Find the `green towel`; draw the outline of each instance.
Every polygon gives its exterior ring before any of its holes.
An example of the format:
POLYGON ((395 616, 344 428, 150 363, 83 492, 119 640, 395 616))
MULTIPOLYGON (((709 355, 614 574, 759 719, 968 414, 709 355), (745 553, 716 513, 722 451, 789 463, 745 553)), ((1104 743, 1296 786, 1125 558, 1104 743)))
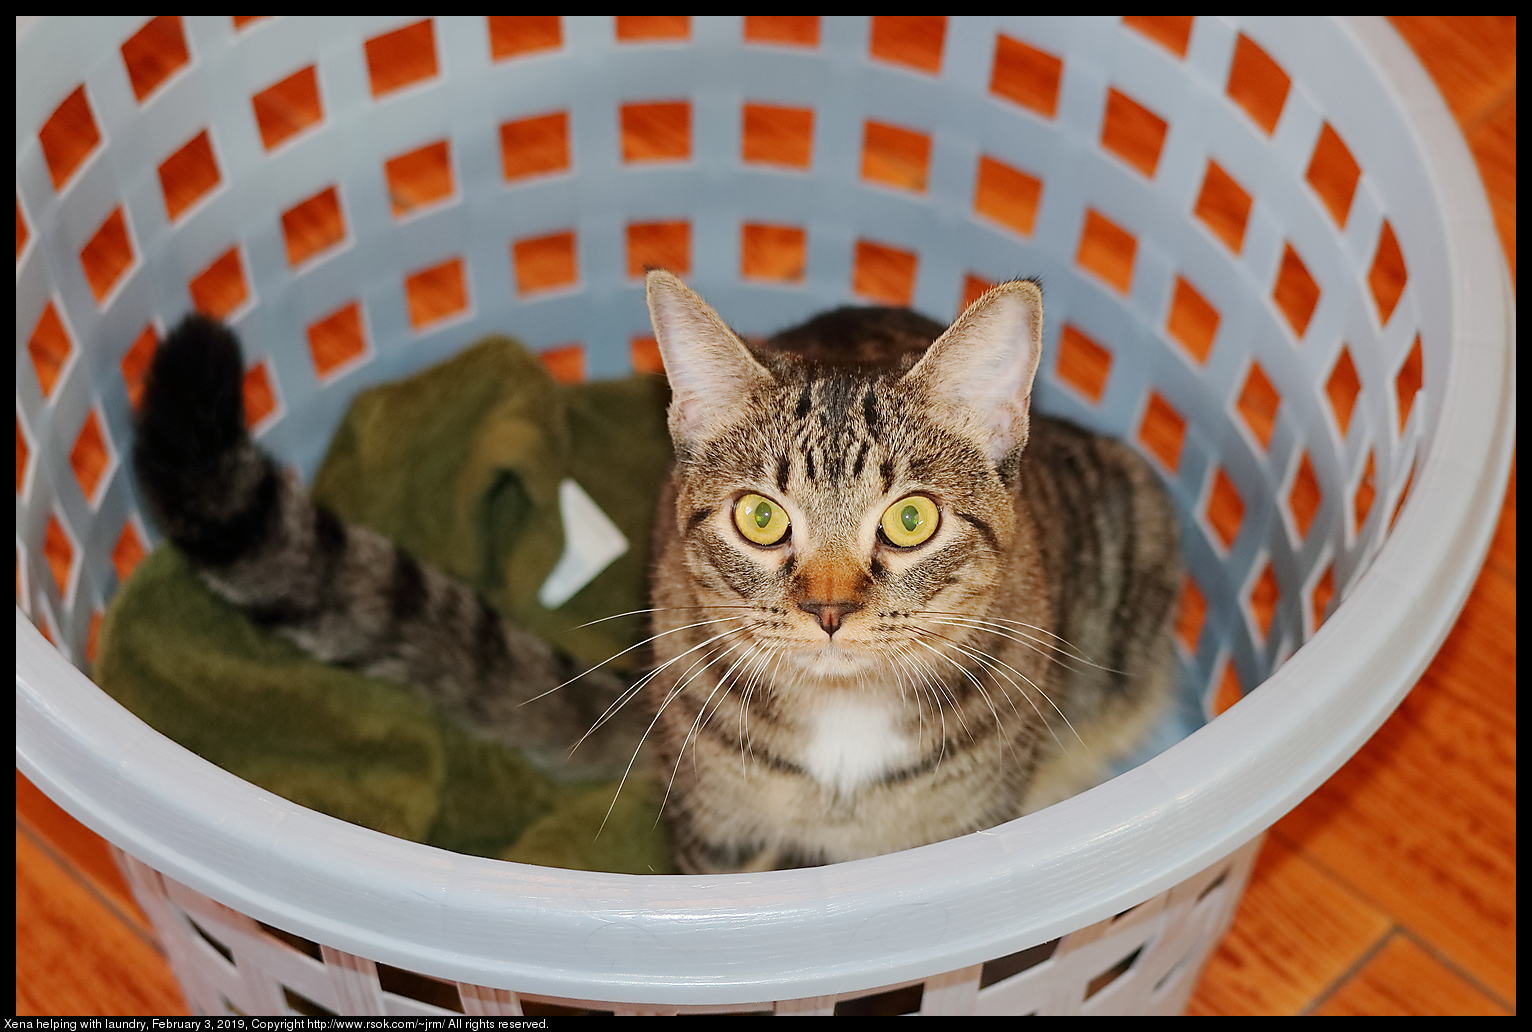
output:
MULTIPOLYGON (((509 747, 479 739, 446 719, 408 689, 310 659, 286 640, 259 629, 205 587, 182 555, 167 543, 143 561, 112 601, 101 629, 95 679, 110 695, 165 735, 236 775, 302 805, 369 828, 465 853, 567 868, 633 873, 673 872, 665 824, 656 818, 662 793, 653 773, 636 771, 625 784, 555 781, 509 747)), ((536 358, 506 338, 491 338, 407 380, 366 391, 355 400, 314 483, 314 496, 349 521, 368 526, 481 590, 506 616, 593 664, 634 644, 645 623, 634 616, 577 630, 577 624, 646 607, 649 539, 656 499, 670 462, 664 382, 652 376, 570 386, 554 383, 536 358), (564 550, 558 483, 573 478, 628 539, 629 549, 555 610, 544 609, 536 593, 564 550)))

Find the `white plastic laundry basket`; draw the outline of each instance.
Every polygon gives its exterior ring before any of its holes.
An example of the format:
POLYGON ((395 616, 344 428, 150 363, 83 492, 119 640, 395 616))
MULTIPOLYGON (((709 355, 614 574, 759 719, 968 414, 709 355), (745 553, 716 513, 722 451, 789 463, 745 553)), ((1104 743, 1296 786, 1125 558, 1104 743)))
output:
POLYGON ((1507 474, 1514 432, 1514 299, 1479 178, 1447 109, 1410 52, 1384 22, 1282 19, 830 18, 91 18, 17 22, 17 768, 116 846, 194 1007, 207 1012, 535 1013, 539 1008, 1088 1013, 1178 1011, 1231 916, 1261 832, 1351 757, 1415 681, 1455 618, 1483 558, 1507 474), (86 679, 99 613, 157 532, 142 516, 129 467, 131 396, 156 335, 195 303, 235 323, 250 354, 247 394, 263 445, 311 476, 349 399, 365 387, 415 371, 489 332, 508 332, 597 378, 650 362, 640 275, 646 261, 679 270, 741 332, 765 333, 837 303, 892 301, 950 320, 979 284, 1040 273, 1049 317, 1037 405, 1138 443, 1161 469, 1182 513, 1190 577, 1178 632, 1187 679, 1216 719, 1108 784, 1001 828, 893 855, 811 870, 714 877, 640 877, 558 871, 458 855, 365 830, 285 802, 180 749, 109 699, 86 679))

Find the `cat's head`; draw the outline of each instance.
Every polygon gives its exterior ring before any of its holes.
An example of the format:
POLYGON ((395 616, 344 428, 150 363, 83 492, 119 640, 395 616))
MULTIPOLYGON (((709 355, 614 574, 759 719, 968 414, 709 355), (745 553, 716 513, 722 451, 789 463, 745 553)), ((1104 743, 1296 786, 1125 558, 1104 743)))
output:
POLYGON ((975 302, 916 360, 889 366, 819 363, 786 352, 752 351, 702 299, 671 274, 656 270, 648 275, 647 293, 654 330, 673 392, 668 421, 676 451, 674 533, 679 536, 682 567, 659 573, 685 579, 697 605, 722 607, 717 614, 748 614, 751 640, 776 663, 821 677, 858 678, 913 644, 920 633, 956 636, 940 615, 981 612, 1012 578, 1015 515, 1012 484, 1027 437, 1030 395, 1041 352, 1041 291, 1026 280, 1000 284, 975 302))

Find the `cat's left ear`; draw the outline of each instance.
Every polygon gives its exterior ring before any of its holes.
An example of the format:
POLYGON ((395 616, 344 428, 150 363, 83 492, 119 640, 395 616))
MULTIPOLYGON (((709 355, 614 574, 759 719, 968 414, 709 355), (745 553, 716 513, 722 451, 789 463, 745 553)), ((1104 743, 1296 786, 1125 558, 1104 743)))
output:
POLYGON ((1010 281, 994 287, 969 306, 905 376, 905 381, 923 385, 931 402, 988 444, 991 461, 1000 469, 1025 445, 1028 436, 1030 396, 1041 356, 1043 315, 1041 289, 1031 281, 1010 281))

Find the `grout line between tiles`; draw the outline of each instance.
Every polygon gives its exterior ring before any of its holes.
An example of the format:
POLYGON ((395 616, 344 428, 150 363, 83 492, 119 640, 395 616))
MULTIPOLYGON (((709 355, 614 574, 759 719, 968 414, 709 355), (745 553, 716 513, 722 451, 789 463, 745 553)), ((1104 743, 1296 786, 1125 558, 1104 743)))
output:
MULTIPOLYGON (((1402 934, 1426 951, 1436 960, 1453 973, 1462 978, 1493 1001, 1514 1014, 1515 1010, 1498 992, 1488 988, 1482 979, 1401 921, 1392 911, 1326 863, 1299 845, 1291 838, 1272 829, 1270 833, 1299 854, 1308 862, 1346 891, 1387 917, 1390 923, 1390 931, 1384 935, 1373 951, 1364 953, 1364 960, 1369 958, 1393 935, 1402 934)), ((1320 1005, 1342 983, 1337 981, 1312 1002, 1311 1007, 1320 1005)), ((1359 968, 1354 968, 1341 978, 1348 978, 1359 968)))
POLYGON ((1367 948, 1338 976, 1319 992, 1303 1007, 1297 1012, 1298 1016, 1311 1016, 1339 990, 1348 983, 1366 967, 1400 931, 1400 926, 1392 923, 1388 930, 1367 948))
POLYGON ((22 835, 72 880, 82 887, 135 935, 162 957, 166 955, 156 936, 138 920, 123 911, 121 907, 98 887, 93 880, 80 871, 69 859, 59 852, 47 838, 18 815, 16 823, 18 833, 22 835))

